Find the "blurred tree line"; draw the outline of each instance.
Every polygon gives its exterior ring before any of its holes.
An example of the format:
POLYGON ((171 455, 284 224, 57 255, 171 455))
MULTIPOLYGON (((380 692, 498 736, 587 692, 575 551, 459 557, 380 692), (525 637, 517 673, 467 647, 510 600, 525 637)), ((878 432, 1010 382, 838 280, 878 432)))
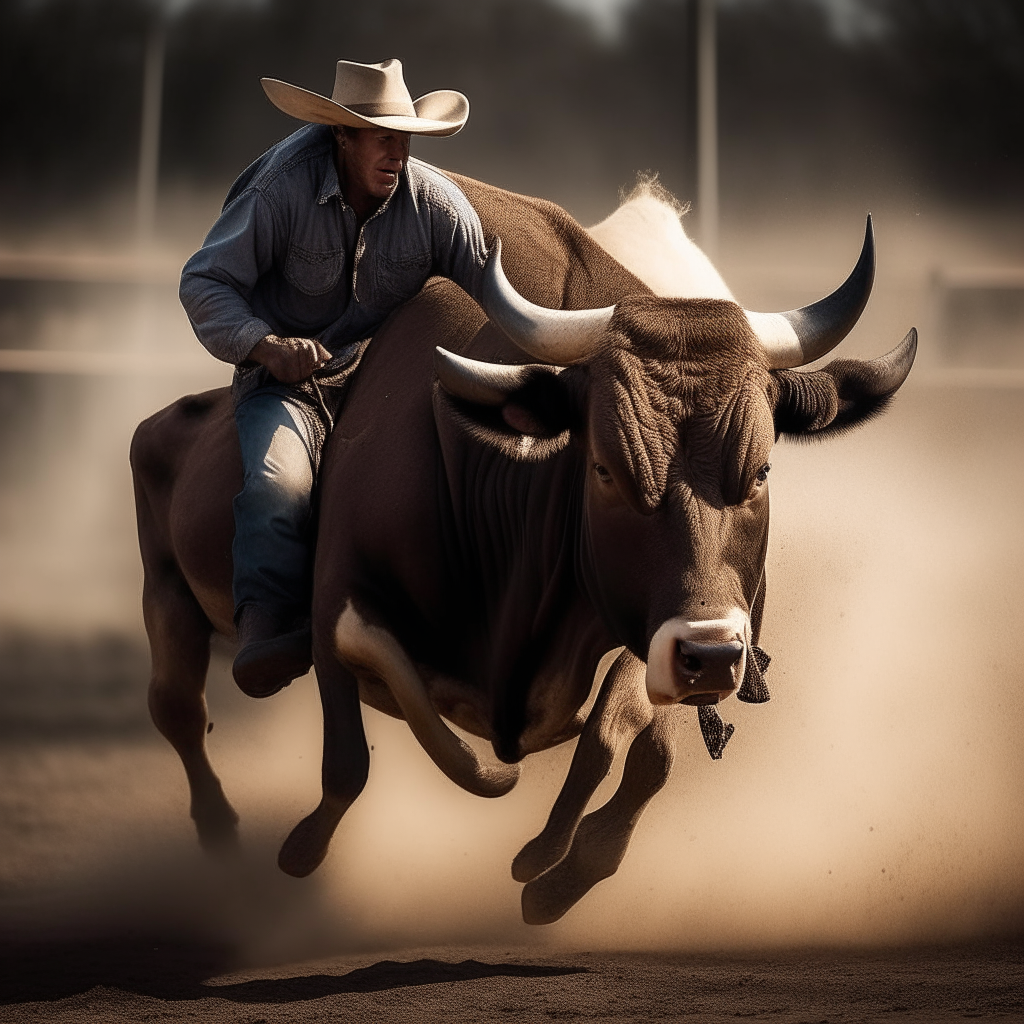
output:
MULTIPOLYGON (((587 216, 586 196, 601 195, 599 209, 642 168, 659 170, 666 185, 683 199, 694 198, 694 0, 635 0, 614 40, 600 37, 587 19, 538 0, 200 0, 168 18, 160 180, 222 190, 252 158, 298 125, 266 102, 257 78, 269 74, 330 95, 336 58, 374 61, 401 56, 413 95, 448 86, 468 93, 473 113, 466 131, 450 140, 417 140, 414 152, 435 163, 520 191, 546 195, 587 216)), ((1024 201, 1024 4, 1017 0, 864 0, 864 31, 838 32, 821 5, 810 0, 722 0, 719 16, 720 125, 723 207, 734 211, 821 195, 856 199, 878 188, 979 203, 1024 201)), ((50 217, 133 183, 137 159, 144 41, 156 7, 141 0, 0 0, 0 78, 3 82, 0 218, 50 217)))

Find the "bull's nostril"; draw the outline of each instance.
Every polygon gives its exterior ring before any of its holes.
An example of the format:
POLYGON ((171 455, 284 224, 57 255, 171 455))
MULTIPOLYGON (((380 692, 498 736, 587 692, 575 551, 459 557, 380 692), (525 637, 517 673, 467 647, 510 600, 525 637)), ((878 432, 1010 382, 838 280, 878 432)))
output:
POLYGON ((680 684, 689 688, 702 688, 709 692, 727 692, 735 688, 735 676, 744 652, 744 645, 741 641, 707 642, 687 638, 676 640, 674 669, 680 684))
POLYGON ((680 664, 684 672, 688 674, 697 675, 701 672, 703 665, 701 659, 688 651, 687 646, 684 641, 678 641, 676 649, 680 664))

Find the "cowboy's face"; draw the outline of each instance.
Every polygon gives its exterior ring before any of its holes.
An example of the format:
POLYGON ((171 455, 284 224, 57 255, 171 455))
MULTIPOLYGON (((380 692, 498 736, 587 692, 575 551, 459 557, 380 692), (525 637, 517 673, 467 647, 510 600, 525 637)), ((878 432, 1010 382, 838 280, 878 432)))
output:
POLYGON ((409 156, 410 134, 385 129, 371 128, 336 130, 340 155, 344 168, 344 187, 347 197, 351 198, 353 193, 362 193, 380 200, 388 199, 397 184, 399 176, 409 156))

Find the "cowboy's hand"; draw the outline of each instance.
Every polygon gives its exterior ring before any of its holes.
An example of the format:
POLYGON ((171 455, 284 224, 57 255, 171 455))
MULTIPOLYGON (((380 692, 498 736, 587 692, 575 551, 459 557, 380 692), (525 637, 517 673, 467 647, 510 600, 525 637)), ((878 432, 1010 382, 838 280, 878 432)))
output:
POLYGON ((269 335, 264 338, 251 350, 248 359, 264 366, 281 383, 290 384, 305 380, 316 370, 322 367, 332 358, 330 353, 319 341, 302 338, 282 338, 275 335, 269 335))

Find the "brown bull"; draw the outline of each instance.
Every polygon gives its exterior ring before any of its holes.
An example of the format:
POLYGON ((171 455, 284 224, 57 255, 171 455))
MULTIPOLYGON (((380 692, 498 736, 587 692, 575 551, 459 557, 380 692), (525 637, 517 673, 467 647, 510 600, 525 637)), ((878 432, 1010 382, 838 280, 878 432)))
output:
MULTIPOLYGON (((557 207, 458 178, 490 237, 501 237, 511 286, 496 255, 489 266, 485 314, 452 283, 436 280, 385 324, 368 348, 322 461, 313 607, 314 660, 324 713, 323 797, 286 840, 278 861, 285 872, 305 876, 321 863, 337 823, 365 785, 369 763, 359 701, 405 720, 438 767, 457 784, 481 796, 501 796, 515 784, 523 756, 580 736, 570 773, 544 830, 514 860, 527 922, 553 922, 620 863, 639 813, 668 777, 682 704, 697 705, 714 755, 728 739, 712 706, 733 692, 752 701, 767 699, 756 650, 764 590, 770 450, 779 435, 828 437, 880 411, 905 378, 914 358, 916 335, 876 362, 837 361, 812 374, 788 369, 825 353, 847 334, 866 302, 873 266, 870 232, 854 275, 830 298, 792 314, 755 314, 723 299, 659 299, 557 207), (588 801, 621 748, 628 748, 621 784, 609 803, 584 818, 588 801), (482 763, 441 718, 491 742, 499 763, 482 763), (582 715, 600 661, 613 655, 590 716, 582 715)), ((199 838, 206 846, 234 840, 237 819, 206 756, 204 687, 212 631, 233 635, 231 589, 232 498, 242 482, 229 394, 217 391, 184 399, 141 424, 132 447, 145 582, 144 607, 154 660, 149 702, 154 720, 185 763, 199 838)))

